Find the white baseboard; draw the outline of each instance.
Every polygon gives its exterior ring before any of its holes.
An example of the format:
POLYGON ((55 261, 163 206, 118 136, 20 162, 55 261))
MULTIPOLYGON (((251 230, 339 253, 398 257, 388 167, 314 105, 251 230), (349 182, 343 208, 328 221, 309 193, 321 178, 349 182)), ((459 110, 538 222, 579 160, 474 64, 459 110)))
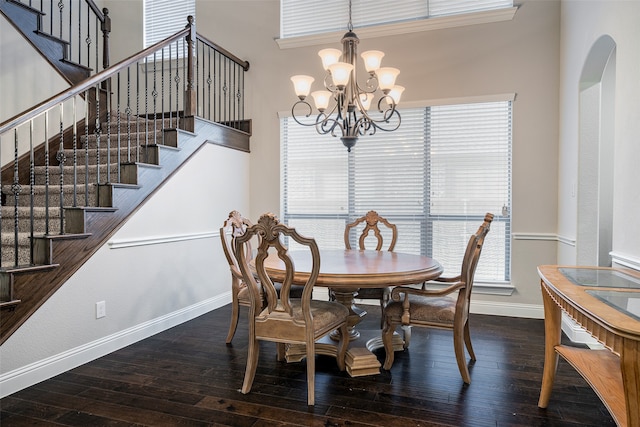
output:
POLYGON ((231 291, 225 293, 182 309, 102 338, 89 343, 0 375, 0 398, 4 397, 86 363, 163 331, 195 318, 210 311, 228 304, 231 300, 231 291))
POLYGON ((593 336, 578 324, 565 313, 563 311, 562 316, 562 330, 572 342, 577 343, 584 344, 593 349, 604 348, 593 336))
POLYGON ((543 305, 528 304, 524 304, 504 302, 473 300, 471 300, 470 312, 476 314, 482 314, 524 318, 543 319, 544 317, 543 305))

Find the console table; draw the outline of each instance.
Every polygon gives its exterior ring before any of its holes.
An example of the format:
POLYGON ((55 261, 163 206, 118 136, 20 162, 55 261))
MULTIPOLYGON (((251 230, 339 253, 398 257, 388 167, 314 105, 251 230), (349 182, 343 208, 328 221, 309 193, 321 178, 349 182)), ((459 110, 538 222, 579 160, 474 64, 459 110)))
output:
POLYGON ((545 409, 548 405, 555 377, 559 354, 570 363, 591 386, 607 408, 619 426, 640 427, 640 273, 625 269, 546 265, 538 267, 543 297, 545 321, 545 358, 541 391, 538 406, 545 409), (562 310, 589 332, 605 346, 605 350, 593 350, 560 345, 562 310))

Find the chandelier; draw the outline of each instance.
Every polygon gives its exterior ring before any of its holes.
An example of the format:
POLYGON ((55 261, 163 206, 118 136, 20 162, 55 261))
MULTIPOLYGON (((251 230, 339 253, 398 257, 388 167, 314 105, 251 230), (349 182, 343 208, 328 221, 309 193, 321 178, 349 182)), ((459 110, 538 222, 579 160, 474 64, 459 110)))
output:
POLYGON ((359 40, 353 29, 351 17, 351 0, 349 0, 349 13, 348 30, 341 40, 343 47, 342 51, 335 49, 323 49, 318 52, 326 73, 324 80, 324 90, 311 92, 311 86, 315 78, 305 75, 296 75, 291 77, 298 100, 292 107, 292 116, 299 125, 314 126, 319 134, 330 134, 335 137, 339 135, 342 142, 347 148, 349 152, 356 143, 359 136, 367 134, 372 135, 378 130, 387 131, 394 131, 400 126, 401 118, 396 106, 405 88, 394 84, 400 71, 396 68, 380 66, 384 53, 376 50, 366 51, 361 54, 367 75, 364 85, 358 84, 357 47, 359 40), (296 115, 296 111, 304 111, 304 117, 309 118, 313 112, 313 108, 306 99, 310 92, 318 113, 314 121, 301 119, 300 114, 296 115), (377 95, 377 111, 370 112, 369 108, 377 95))

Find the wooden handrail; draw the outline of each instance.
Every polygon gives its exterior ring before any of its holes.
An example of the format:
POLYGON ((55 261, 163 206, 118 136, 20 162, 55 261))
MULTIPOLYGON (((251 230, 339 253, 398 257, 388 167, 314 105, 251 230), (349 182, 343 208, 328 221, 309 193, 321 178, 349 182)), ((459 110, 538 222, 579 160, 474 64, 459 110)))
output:
POLYGON ((244 71, 248 71, 250 66, 249 62, 240 59, 231 53, 227 50, 212 42, 205 37, 197 33, 198 40, 217 51, 218 51, 230 59, 243 67, 244 71))

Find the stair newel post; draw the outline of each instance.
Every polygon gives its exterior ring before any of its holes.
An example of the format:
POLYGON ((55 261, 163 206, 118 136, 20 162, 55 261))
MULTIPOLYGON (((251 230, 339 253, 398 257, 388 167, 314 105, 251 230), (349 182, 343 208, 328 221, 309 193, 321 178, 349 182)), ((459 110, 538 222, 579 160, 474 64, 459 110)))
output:
MULTIPOLYGON (((101 22, 101 29, 103 36, 103 47, 102 51, 103 71, 109 67, 110 55, 110 51, 109 38, 111 30, 111 20, 108 8, 103 8, 103 19, 101 22)), ((103 90, 110 91, 110 78, 103 81, 102 86, 103 90)))
POLYGON ((196 114, 196 93, 194 75, 195 77, 196 53, 196 29, 194 17, 189 14, 187 27, 190 31, 186 38, 188 50, 187 59, 187 82, 184 101, 184 113, 185 119, 183 125, 183 129, 194 132, 195 128, 194 118, 196 114))

